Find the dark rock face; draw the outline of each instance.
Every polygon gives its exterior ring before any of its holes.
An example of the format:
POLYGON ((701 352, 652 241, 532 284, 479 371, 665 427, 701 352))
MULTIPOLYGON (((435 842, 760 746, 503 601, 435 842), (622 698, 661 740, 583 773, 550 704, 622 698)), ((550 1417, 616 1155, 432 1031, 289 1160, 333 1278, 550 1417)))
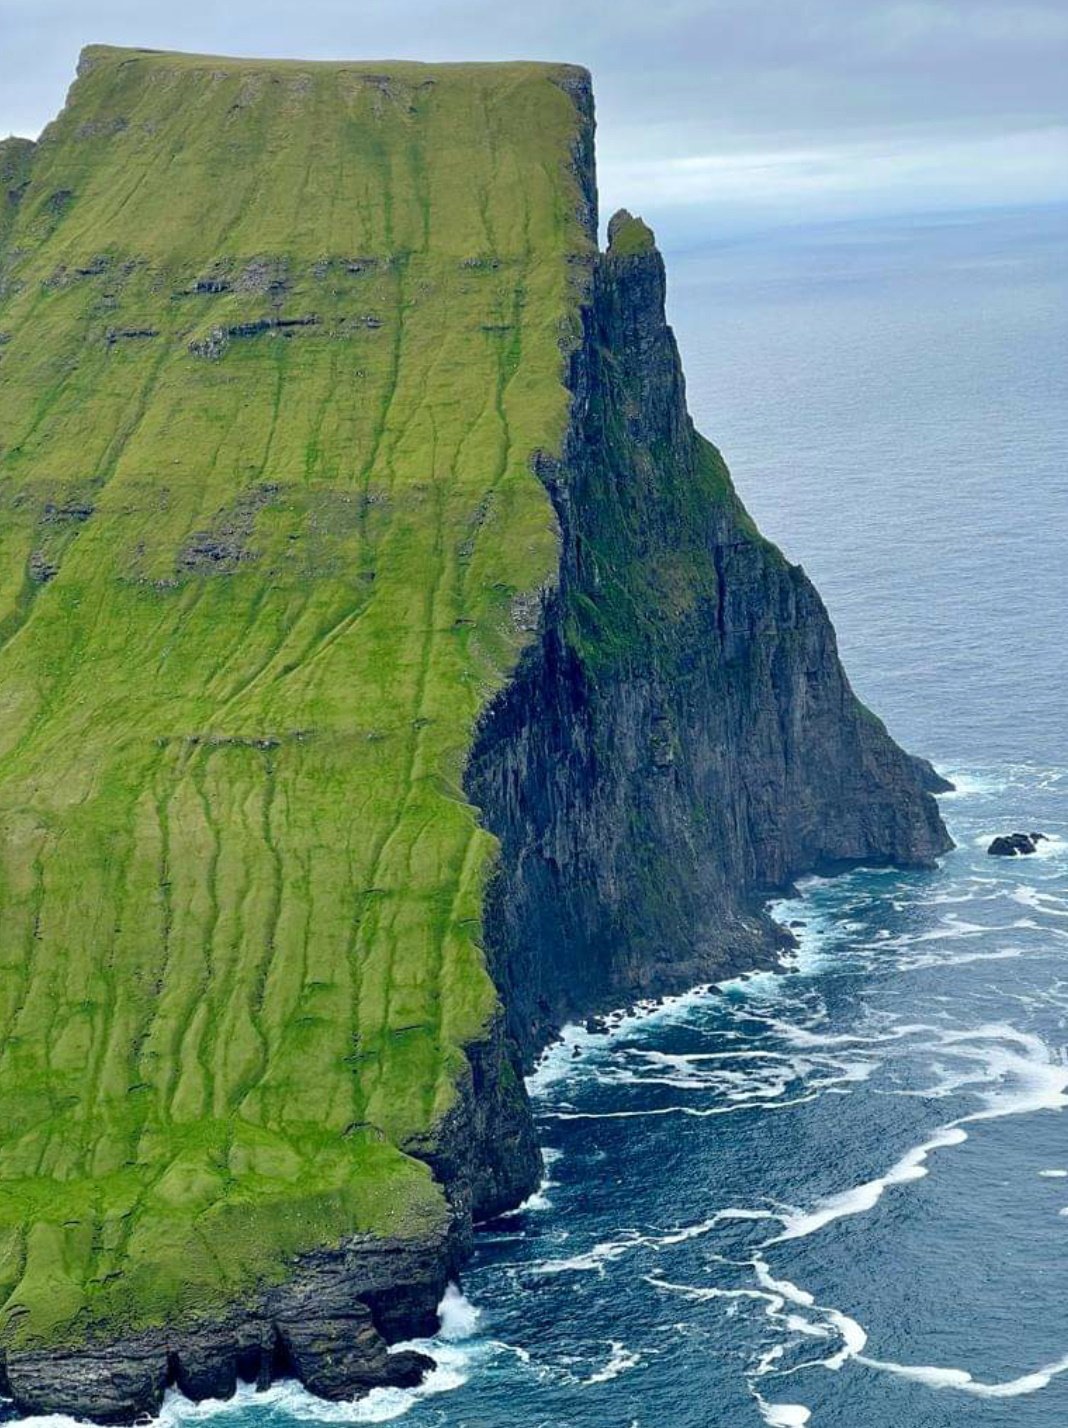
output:
POLYGON ((469 1073, 464 1075, 458 1100, 446 1117, 431 1145, 408 1145, 408 1150, 426 1160, 447 1192, 456 1217, 456 1232, 462 1252, 468 1248, 473 1224, 491 1218, 517 1206, 538 1186, 542 1169, 541 1155, 514 1045, 506 1039, 503 1016, 496 1020, 486 1041, 468 1047, 469 1073))
POLYGON ((412 1386, 432 1364, 425 1356, 409 1351, 387 1353, 388 1341, 410 1334, 434 1332, 438 1323, 436 1309, 449 1277, 455 1274, 462 1250, 453 1234, 409 1243, 357 1236, 342 1246, 301 1257, 287 1283, 264 1289, 253 1303, 234 1307, 222 1318, 146 1331, 115 1342, 56 1351, 9 1354, 0 1376, 0 1389, 22 1413, 60 1412, 102 1423, 131 1423, 136 1417, 158 1412, 166 1386, 173 1383, 190 1398, 229 1397, 240 1378, 266 1387, 275 1377, 295 1376, 323 1398, 342 1399, 381 1385, 412 1386))
POLYGON ((1047 841, 1045 834, 1037 832, 1026 833, 1014 832, 1008 835, 1000 835, 993 840, 987 849, 988 855, 1014 857, 1018 855, 1027 855, 1036 853, 1038 842, 1047 841))
POLYGON ((375 1328, 370 1311, 357 1301, 348 1312, 332 1318, 317 1316, 310 1319, 279 1321, 278 1342, 288 1368, 312 1393, 330 1400, 349 1398, 356 1392, 387 1383, 404 1386, 419 1382, 425 1369, 432 1367, 433 1361, 409 1351, 404 1354, 394 1374, 385 1342, 375 1328))
POLYGON ((696 433, 688 416, 677 348, 664 314, 664 268, 656 249, 631 242, 597 260, 589 279, 584 341, 571 362, 574 418, 562 461, 542 464, 563 534, 561 580, 544 608, 541 638, 485 719, 468 771, 467 790, 503 846, 488 909, 487 938, 512 1033, 528 1061, 563 1020, 658 991, 682 988, 769 960, 785 936, 761 910, 762 900, 803 873, 861 864, 927 867, 952 845, 930 793, 949 787, 928 764, 903 752, 849 688, 826 610, 807 576, 760 536, 735 495, 719 453, 696 433))

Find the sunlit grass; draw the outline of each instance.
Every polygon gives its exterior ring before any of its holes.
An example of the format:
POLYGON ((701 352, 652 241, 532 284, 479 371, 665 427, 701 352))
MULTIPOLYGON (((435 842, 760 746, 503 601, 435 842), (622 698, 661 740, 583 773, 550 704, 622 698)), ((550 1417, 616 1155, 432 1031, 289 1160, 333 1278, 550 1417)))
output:
MULTIPOLYGON (((559 446, 568 409, 561 364, 577 318, 571 253, 587 251, 570 162, 577 112, 549 66, 278 65, 92 49, 68 107, 37 145, 26 187, 0 218, 0 851, 0 1311, 8 1342, 66 1339, 210 1308, 281 1272, 291 1254, 359 1229, 410 1235, 442 1224, 447 1206, 425 1166, 404 1151, 452 1102, 465 1044, 481 1034, 496 1002, 479 943, 482 888, 495 845, 460 792, 461 767, 477 716, 513 666, 523 639, 511 610, 554 573, 558 533, 531 455, 559 446)), ((24 182, 26 151, 6 146, 2 166, 24 182)))

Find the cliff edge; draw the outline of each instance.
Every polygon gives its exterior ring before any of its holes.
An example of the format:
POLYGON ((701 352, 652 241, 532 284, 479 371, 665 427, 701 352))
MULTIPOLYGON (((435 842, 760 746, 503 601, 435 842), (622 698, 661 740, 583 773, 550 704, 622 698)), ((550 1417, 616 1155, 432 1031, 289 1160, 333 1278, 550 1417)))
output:
POLYGON ((691 428, 652 233, 625 213, 598 254, 590 77, 570 65, 277 64, 91 47, 64 110, 36 144, 0 144, 0 1165, 0 1388, 20 1409, 123 1422, 156 1409, 168 1383, 199 1399, 290 1373, 327 1398, 418 1380, 426 1361, 387 1346, 433 1329, 443 1287, 463 1262, 475 1222, 518 1203, 537 1181, 540 1163, 520 1068, 567 1015, 754 965, 780 945, 761 900, 802 872, 864 862, 928 866, 949 844, 932 799, 934 771, 901 751, 849 690, 819 596, 751 526, 717 452, 691 428))
POLYGON ((931 794, 951 787, 925 761, 903 752, 849 687, 826 610, 810 580, 758 532, 735 493, 724 460, 688 418, 680 357, 665 315, 665 268, 647 225, 623 211, 610 220, 608 250, 593 263, 583 313, 583 339, 571 358, 572 419, 561 460, 539 464, 563 533, 559 581, 545 603, 541 634, 483 720, 468 771, 468 792, 503 845, 498 874, 488 893, 487 936, 512 1035, 528 1060, 564 1020, 641 996, 679 990, 772 960, 789 938, 763 912, 764 901, 802 875, 860 865, 928 868, 952 845, 931 794))

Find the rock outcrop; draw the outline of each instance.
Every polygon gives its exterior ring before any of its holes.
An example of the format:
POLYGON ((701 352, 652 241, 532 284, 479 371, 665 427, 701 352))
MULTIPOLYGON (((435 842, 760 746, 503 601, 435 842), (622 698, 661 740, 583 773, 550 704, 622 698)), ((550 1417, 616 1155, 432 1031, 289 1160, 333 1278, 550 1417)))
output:
POLYGON ((437 1232, 401 1240, 363 1234, 295 1258, 283 1283, 267 1286, 216 1316, 192 1315, 164 1325, 60 1347, 0 1354, 0 1391, 19 1411, 36 1414, 63 1413, 105 1424, 124 1424, 159 1411, 166 1387, 173 1385, 193 1400, 231 1397, 239 1380, 265 1387, 278 1378, 294 1377, 323 1399, 347 1399, 376 1387, 418 1385, 433 1361, 413 1349, 388 1350, 392 1343, 433 1334, 438 1326, 438 1307, 450 1280, 457 1278, 470 1249, 474 1224, 516 1206, 537 1186, 542 1164, 526 1099, 498 1018, 484 1041, 469 1046, 469 1066, 454 1107, 424 1143, 408 1146, 411 1153, 425 1159, 449 1195, 450 1215, 437 1232))
POLYGON ((1014 857, 1020 855, 1030 855, 1037 852, 1039 843, 1047 840, 1047 836, 1039 832, 1014 832, 1007 835, 999 835, 992 840, 987 850, 988 854, 992 856, 1014 857))
POLYGON ((172 1383, 192 1399, 230 1397, 240 1379, 265 1386, 278 1377, 295 1376, 320 1397, 339 1400, 378 1386, 408 1386, 419 1381, 432 1361, 410 1350, 389 1354, 383 1332, 400 1323, 404 1334, 433 1332, 437 1323, 436 1308, 449 1275, 458 1265, 457 1247, 445 1238, 414 1245, 359 1237, 337 1248, 300 1258, 288 1283, 268 1290, 219 1319, 147 1329, 109 1341, 21 1353, 8 1358, 0 1387, 19 1410, 36 1414, 64 1413, 102 1423, 126 1423, 159 1410, 165 1388, 172 1383))

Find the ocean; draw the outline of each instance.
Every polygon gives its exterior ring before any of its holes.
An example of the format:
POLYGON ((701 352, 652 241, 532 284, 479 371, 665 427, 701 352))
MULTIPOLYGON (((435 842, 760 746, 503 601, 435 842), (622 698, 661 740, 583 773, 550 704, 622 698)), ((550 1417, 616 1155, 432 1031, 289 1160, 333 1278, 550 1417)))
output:
POLYGON ((1065 211, 1053 208, 799 229, 668 253, 670 300, 696 423, 722 447, 752 515, 821 588, 854 686, 908 748, 931 757, 958 785, 942 806, 957 847, 934 873, 862 872, 807 882, 778 911, 800 940, 781 973, 747 977, 620 1019, 609 1037, 571 1028, 530 1080, 548 1165, 546 1183, 523 1209, 484 1228, 461 1291, 449 1291, 432 1379, 418 1392, 381 1391, 354 1405, 323 1405, 288 1383, 223 1405, 167 1400, 164 1422, 236 1428, 397 1420, 416 1428, 1056 1428, 1068 1425, 1068 1118, 1068 628, 1068 279, 1065 211), (1018 828, 1049 834, 1037 857, 995 860, 984 852, 992 835, 1018 828))

